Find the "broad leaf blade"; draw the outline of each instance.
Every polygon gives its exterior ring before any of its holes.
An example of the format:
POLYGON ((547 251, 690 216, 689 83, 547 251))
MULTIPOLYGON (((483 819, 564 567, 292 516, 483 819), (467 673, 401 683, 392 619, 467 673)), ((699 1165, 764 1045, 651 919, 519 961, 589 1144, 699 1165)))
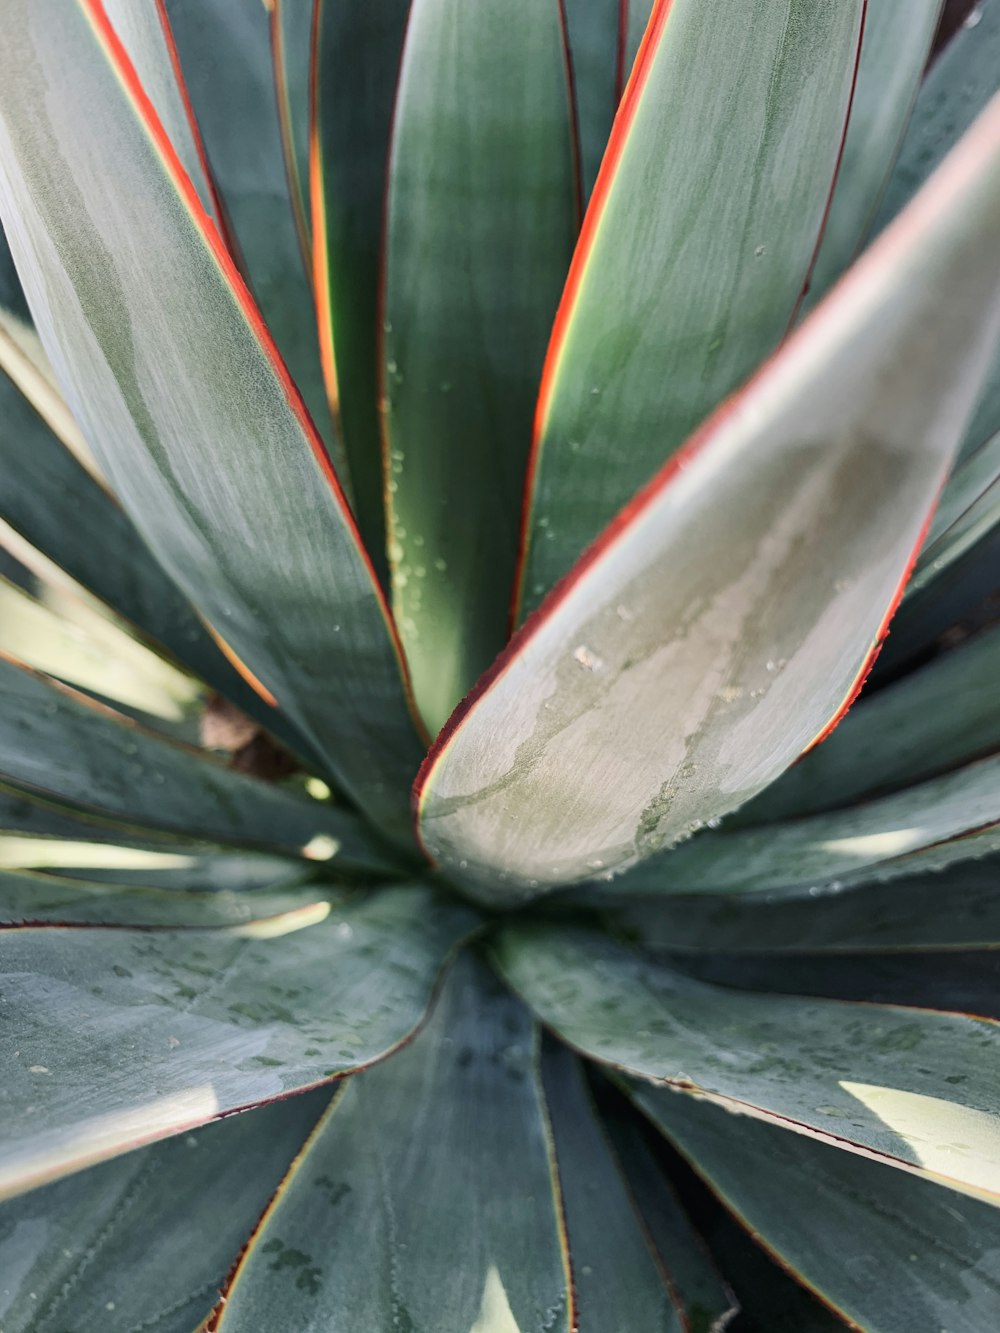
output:
POLYGON ((311 104, 309 108, 310 164, 309 183, 312 215, 313 272, 324 373, 331 402, 335 403, 350 464, 360 528, 381 572, 385 564, 385 501, 380 406, 381 315, 379 309, 390 129, 410 0, 379 0, 378 4, 314 0, 311 104))
POLYGON ((908 1333, 917 1329, 947 1329, 949 1333, 979 1333, 991 1325, 1000 1295, 995 1258, 1000 1245, 1000 1211, 989 1205, 753 1120, 734 1121, 725 1111, 678 1095, 634 1084, 633 1098, 762 1245, 793 1275, 855 1327, 870 1333, 908 1333))
POLYGON ((567 1299, 569 1281, 561 1245, 558 1185, 554 1178, 537 1069, 537 1032, 522 1005, 500 989, 484 967, 467 957, 457 964, 425 1030, 388 1062, 349 1081, 289 1174, 240 1263, 217 1322, 220 1333, 290 1326, 304 1333, 351 1333, 363 1329, 432 1329, 437 1333, 485 1333, 489 1330, 565 1333, 576 1327, 567 1299))
POLYGON ((98 1161, 240 1109, 339 1077, 384 1056, 409 1036, 422 1018, 444 963, 473 925, 471 914, 413 885, 384 891, 345 907, 322 922, 272 939, 253 924, 226 931, 145 932, 98 928, 17 928, 0 931, 0 966, 8 1036, 0 1062, 5 1135, 0 1155, 0 1195, 21 1192, 98 1161))
POLYGON ((169 832, 188 839, 261 845, 301 854, 315 838, 323 839, 320 851, 341 858, 345 868, 386 872, 394 866, 354 814, 230 770, 204 752, 170 742, 8 660, 0 659, 0 777, 24 790, 128 826, 169 832))
POLYGON ((992 241, 1000 221, 1000 101, 996 102, 915 204, 751 383, 692 438, 681 456, 624 510, 507 649, 436 744, 417 784, 423 840, 431 855, 454 871, 463 869, 491 899, 505 899, 549 885, 626 868, 733 809, 764 788, 837 722, 864 679, 995 349, 1000 328, 1000 252, 992 241))
POLYGON ((666 1084, 931 1179, 995 1203, 1000 1202, 1000 1162, 997 1158, 1000 1025, 989 1020, 931 1010, 732 990, 697 981, 585 930, 507 927, 494 942, 493 953, 503 974, 547 1026, 580 1052, 646 1080, 666 1084))
POLYGON ((95 0, 78 0, 72 5, 15 1, 2 67, 2 209, 36 316, 68 399, 123 503, 165 568, 219 632, 259 689, 301 725, 343 785, 399 838, 408 837, 401 795, 420 755, 385 609, 322 446, 215 233, 194 211, 183 176, 95 0), (156 248, 136 249, 135 235, 157 235, 156 248))
POLYGON ((414 0, 407 31, 393 130, 387 213, 384 362, 385 428, 389 467, 389 532, 394 610, 413 673, 414 691, 429 730, 436 733, 506 639, 524 473, 545 346, 572 250, 575 228, 570 106, 559 7, 555 0, 521 0, 502 6, 454 0, 414 0))
POLYGON ((613 516, 676 450, 695 427, 778 343, 793 316, 817 244, 843 138, 861 33, 862 0, 823 6, 788 0, 735 8, 725 0, 659 0, 619 112, 578 244, 549 346, 536 417, 518 594, 522 614, 532 609, 613 516))
POLYGON ((231 1264, 331 1095, 319 1090, 158 1144, 0 1206, 0 1266, 5 1278, 0 1295, 0 1316, 6 1333, 50 1333, 54 1328, 125 1329, 155 1328, 160 1333, 188 1333, 211 1312, 231 1264))

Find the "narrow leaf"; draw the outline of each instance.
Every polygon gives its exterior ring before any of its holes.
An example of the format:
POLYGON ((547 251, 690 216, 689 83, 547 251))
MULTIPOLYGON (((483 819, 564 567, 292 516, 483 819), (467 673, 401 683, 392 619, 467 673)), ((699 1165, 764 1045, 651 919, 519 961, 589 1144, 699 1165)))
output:
POLYGON ((150 0, 137 4, 132 0, 103 0, 105 11, 135 70, 137 76, 197 193, 203 209, 212 218, 220 233, 224 232, 223 220, 209 172, 199 131, 180 73, 177 54, 162 0, 150 0))
POLYGON ((553 329, 537 408, 518 595, 522 614, 533 608, 613 516, 676 450, 706 415, 777 345, 792 319, 817 244, 844 134, 861 33, 862 0, 818 7, 807 0, 767 0, 761 5, 736 7, 724 0, 658 0, 602 165, 553 329))
POLYGON ((636 1086, 633 1098, 762 1245, 804 1284, 853 1326, 869 1333, 909 1333, 917 1329, 947 1329, 949 1333, 978 1333, 990 1326, 1000 1299, 996 1257, 1000 1244, 1000 1211, 986 1204, 762 1123, 733 1119, 722 1110, 667 1092, 636 1086))
POLYGON ((661 1332, 681 1333, 685 1328, 669 1288, 669 1279, 644 1232, 588 1091, 581 1062, 566 1048, 553 1043, 545 1050, 543 1072, 572 1268, 577 1327, 606 1333, 661 1332))
POLYGON ((395 114, 390 165, 386 246, 384 376, 393 606, 413 672, 414 692, 429 730, 435 733, 505 642, 515 561, 522 487, 545 345, 572 250, 575 231, 570 105, 558 0, 516 0, 505 5, 467 3, 463 0, 413 0, 395 114))
POLYGON ((315 0, 308 6, 314 13, 309 119, 313 265, 324 373, 331 402, 335 403, 349 460, 360 528, 381 572, 385 562, 385 497, 379 404, 381 246, 384 232, 390 127, 410 0, 379 0, 378 4, 315 0))
POLYGON ((856 803, 860 799, 896 790, 1000 750, 1000 716, 996 707, 996 684, 1000 652, 1000 628, 983 632, 891 685, 861 699, 829 738, 810 752, 736 817, 736 824, 764 824, 856 803))
POLYGON ((205 224, 176 161, 97 0, 15 0, 0 64, 0 106, 5 128, 0 140, 0 207, 42 336, 76 416, 117 493, 161 563, 218 631, 258 688, 305 730, 343 786, 401 839, 410 836, 401 798, 419 755, 385 609, 325 454, 214 229, 205 224), (156 247, 136 248, 134 236, 156 236, 156 247))
POLYGON ((675 897, 631 903, 613 916, 618 928, 648 951, 674 953, 690 950, 717 955, 736 952, 787 953, 923 952, 1000 948, 1000 868, 995 859, 965 861, 943 871, 906 876, 883 883, 864 883, 844 891, 842 886, 818 886, 796 893, 675 897))
POLYGON ((301 854, 316 838, 318 853, 338 857, 346 868, 384 872, 394 867, 356 815, 230 770, 203 752, 164 739, 10 661, 0 658, 0 776, 19 787, 136 828, 159 829, 193 839, 261 845, 301 854))
POLYGON ((322 375, 311 292, 296 225, 283 156, 267 7, 258 3, 232 5, 228 0, 157 0, 166 16, 171 40, 175 42, 239 260, 267 327, 326 446, 332 451, 345 487, 349 491, 349 477, 332 423, 322 375))
POLYGON ((840 885, 912 873, 924 866, 931 868, 986 854, 996 842, 1000 813, 1000 756, 994 756, 879 799, 808 817, 747 830, 711 832, 642 865, 615 882, 613 887, 592 890, 617 897, 641 893, 730 892, 748 893, 835 882, 840 885))
POLYGON ((63 1328, 134 1330, 154 1327, 158 1333, 188 1333, 210 1313, 234 1258, 330 1096, 320 1090, 160 1143, 0 1206, 0 1267, 5 1279, 0 1292, 0 1315, 5 1333, 50 1333, 63 1328))
POLYGON ((968 455, 950 478, 907 590, 907 598, 915 596, 992 533, 1000 522, 1000 429, 992 438, 968 455))
POLYGON ((287 1327, 306 1333, 351 1333, 363 1329, 433 1329, 435 1333, 567 1333, 576 1326, 568 1305, 568 1276, 561 1244, 559 1191, 553 1173, 537 1066, 537 1031, 525 1009, 467 956, 456 965, 426 1029, 388 1062, 348 1082, 290 1172, 241 1261, 217 1322, 220 1333, 287 1327))
POLYGON ((311 0, 273 0, 271 7, 271 36, 277 106, 290 198, 307 273, 311 271, 311 226, 309 196, 309 96, 313 7, 311 0))
POLYGON ((565 26, 572 71, 576 126, 583 204, 590 198, 609 137, 621 92, 620 34, 623 0, 565 0, 565 26))
POLYGON ((915 0, 902 6, 895 0, 868 0, 864 32, 849 122, 835 188, 809 284, 805 310, 811 309, 848 267, 868 233, 897 156, 930 51, 943 0, 915 0))
POLYGON ((676 1088, 943 1183, 974 1196, 1000 1203, 1000 1163, 997 1158, 1000 1026, 990 1020, 922 1009, 731 990, 697 981, 586 931, 523 926, 505 928, 492 947, 501 972, 543 1022, 578 1051, 638 1077, 676 1088))
POLYGON ((682 454, 616 519, 497 662, 436 744, 418 782, 422 837, 432 857, 475 880, 493 901, 524 895, 539 887, 626 868, 748 800, 833 727, 858 691, 872 659, 1000 335, 1000 250, 992 243, 1000 220, 1000 101, 996 102, 914 204, 757 377, 693 437, 682 454))
POLYGON ((407 885, 348 905, 322 922, 269 939, 265 922, 221 931, 141 932, 98 928, 18 928, 0 931, 0 971, 7 1035, 0 1061, 0 1100, 6 1129, 0 1155, 0 1195, 21 1192, 96 1162, 237 1110, 336 1078, 382 1057, 408 1037, 421 1020, 446 958, 473 926, 470 913, 407 885))

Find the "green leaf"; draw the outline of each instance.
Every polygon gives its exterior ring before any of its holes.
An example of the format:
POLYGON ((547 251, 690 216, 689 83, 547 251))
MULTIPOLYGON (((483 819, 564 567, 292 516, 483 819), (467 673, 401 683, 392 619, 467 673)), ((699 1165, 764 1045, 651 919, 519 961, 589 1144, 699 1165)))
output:
POLYGON ((671 1289, 687 1317, 686 1328, 707 1333, 724 1333, 738 1314, 739 1305, 732 1291, 722 1277, 701 1236, 695 1231, 690 1218, 674 1189, 663 1173, 634 1121, 620 1118, 610 1123, 611 1136, 629 1188, 641 1213, 642 1220, 669 1273, 671 1289))
POLYGON ((133 866, 93 866, 75 867, 70 863, 60 866, 58 874, 63 877, 78 877, 110 884, 141 884, 145 887, 168 890, 194 890, 208 892, 239 892, 255 891, 302 879, 310 871, 301 861, 264 854, 228 852, 168 857, 166 863, 143 864, 140 869, 133 866))
POLYGON ((1000 328, 1000 251, 992 242, 1000 220, 1000 100, 926 190, 771 362, 707 424, 616 520, 505 651, 434 747, 417 784, 422 838, 431 856, 494 901, 524 896, 540 887, 624 869, 747 801, 832 728, 861 686, 995 349, 1000 328))
POLYGON ((95 1, 15 0, 0 64, 0 109, 4 117, 0 202, 32 307, 72 407, 113 486, 160 562, 221 634, 260 690, 302 727, 343 787, 398 839, 411 838, 403 794, 420 755, 385 608, 326 456, 216 234, 196 213, 182 174, 157 124, 149 120, 95 1), (157 246, 136 247, 135 235, 156 236, 157 246))
POLYGON ((593 894, 617 897, 645 893, 729 892, 750 893, 835 881, 838 886, 898 876, 983 855, 997 844, 1000 817, 1000 755, 993 756, 877 800, 761 828, 707 834, 638 867, 607 888, 596 888, 593 894))
MULTIPOLYGON (((900 212, 1000 88, 1000 4, 995 0, 979 0, 965 23, 932 66, 920 90, 895 169, 887 189, 875 226, 877 231, 900 212)), ((996 359, 991 379, 984 389, 975 415, 969 425, 961 452, 964 457, 1000 429, 1000 358, 996 359)))
POLYGON ((772 0, 736 7, 725 0, 657 0, 640 64, 633 72, 581 233, 552 334, 538 404, 518 594, 521 614, 533 608, 614 515, 677 449, 704 417, 777 345, 793 317, 819 237, 843 139, 861 31, 862 0, 819 6, 809 0, 772 0))
POLYGON ((619 0, 620 7, 625 14, 623 64, 623 74, 626 81, 633 68, 644 35, 655 7, 655 0, 619 0))
POLYGON ((803 309, 811 309, 847 268, 864 241, 895 162, 931 48, 943 0, 914 0, 901 6, 897 0, 868 0, 861 52, 842 159, 803 309))
POLYGON ((962 862, 943 871, 856 886, 847 890, 822 885, 799 893, 681 896, 630 903, 613 915, 618 928, 649 951, 675 953, 690 950, 716 955, 735 952, 807 952, 852 953, 1000 948, 1000 867, 994 859, 962 862))
POLYGON ((338 867, 378 873, 392 870, 395 864, 356 815, 229 769, 205 752, 171 742, 10 661, 0 658, 0 775, 9 782, 40 795, 136 828, 160 829, 192 839, 260 845, 300 854, 316 839, 320 840, 305 854, 336 858, 338 867))
POLYGON ((308 0, 273 0, 271 7, 271 36, 277 106, 290 198, 307 273, 311 274, 311 225, 309 191, 309 168, 311 31, 314 19, 314 5, 308 0))
POLYGON ((134 884, 110 884, 46 873, 0 870, 0 925, 49 922, 61 925, 114 925, 141 928, 186 928, 209 929, 242 925, 267 920, 275 931, 324 920, 333 906, 344 901, 344 894, 333 887, 312 887, 295 880, 241 894, 225 890, 187 891, 141 886, 141 876, 133 871, 134 884))
POLYGON ((215 223, 220 232, 224 234, 224 221, 209 173, 199 130, 183 84, 178 77, 177 54, 161 0, 138 4, 131 0, 102 0, 104 11, 129 57, 138 78, 197 193, 202 207, 215 223))
POLYGON ((158 1333, 188 1333, 211 1312, 230 1266, 331 1094, 319 1090, 155 1145, 0 1206, 0 1270, 4 1275, 0 1311, 5 1333, 49 1333, 66 1328, 132 1330, 155 1328, 158 1333))
POLYGON ((996 707, 996 685, 1000 651, 1000 628, 984 631, 910 674, 871 695, 864 695, 831 735, 735 817, 734 823, 757 825, 832 809, 916 783, 1000 749, 1000 716, 996 707))
POLYGON ((0 517, 34 548, 127 620, 153 649, 161 648, 297 750, 304 749, 304 742, 275 710, 267 705, 227 662, 181 593, 157 563, 118 504, 87 471, 57 437, 4 373, 0 373, 0 467, 4 480, 0 517))
POLYGON ((640 1078, 665 1084, 946 1184, 971 1195, 1000 1203, 1000 1165, 997 1158, 1000 1026, 991 1020, 923 1009, 731 990, 694 980, 588 930, 524 925, 503 928, 491 946, 500 971, 546 1026, 580 1052, 640 1078))
POLYGON ((523 1007, 499 987, 481 965, 466 957, 456 965, 426 1029, 388 1062, 348 1082, 290 1172, 241 1261, 220 1313, 219 1332, 293 1327, 297 1332, 352 1333, 368 1329, 432 1330, 436 1333, 566 1333, 576 1325, 567 1306, 568 1273, 561 1243, 559 1203, 537 1070, 537 1031, 523 1007))
POLYGON ((957 561, 995 530, 1000 520, 1000 430, 991 439, 968 455, 950 478, 907 590, 907 598, 914 596, 937 579, 957 561))
POLYGON ((622 56, 620 49, 620 27, 624 0, 565 0, 565 28, 572 73, 580 178, 584 205, 591 196, 621 94, 622 56))
POLYGON ((769 1125, 744 1118, 737 1122, 720 1109, 677 1094, 633 1085, 633 1099, 663 1131, 754 1237, 805 1285, 853 1326, 869 1333, 909 1333, 913 1330, 947 1329, 949 1333, 979 1333, 991 1326, 1000 1298, 995 1256, 1000 1245, 1000 1212, 986 1204, 769 1125))
POLYGON ((350 464, 360 528, 381 572, 385 565, 385 500, 379 399, 381 244, 384 230, 390 129, 410 0, 379 0, 379 4, 343 3, 339 0, 314 0, 316 45, 314 53, 315 104, 311 107, 314 274, 324 368, 331 400, 336 402, 350 464))
POLYGON ((218 186, 236 254, 268 328, 327 447, 332 450, 346 491, 350 489, 340 444, 333 429, 320 360, 312 297, 296 224, 285 167, 273 67, 270 27, 266 7, 258 3, 231 4, 228 0, 163 0, 187 85, 204 139, 211 170, 218 186))
POLYGON ((581 1062, 567 1049, 553 1043, 545 1049, 542 1067, 573 1275, 575 1327, 605 1333, 680 1333, 689 1326, 682 1321, 672 1295, 669 1277, 645 1234, 588 1090, 581 1062))
POLYGON ((216 931, 148 932, 100 928, 16 928, 0 931, 0 977, 7 1035, 0 1058, 0 1101, 6 1130, 0 1153, 0 1196, 29 1189, 77 1169, 225 1114, 336 1078, 381 1058, 407 1038, 422 1019, 443 964, 475 924, 470 912, 409 884, 351 902, 320 923, 272 937, 266 922, 216 931))
POLYGON ((524 474, 544 352, 575 236, 573 161, 564 45, 557 0, 515 0, 502 7, 451 0, 414 0, 407 32, 390 157, 386 259, 384 378, 393 606, 413 675, 414 692, 429 730, 435 733, 506 640, 524 474))

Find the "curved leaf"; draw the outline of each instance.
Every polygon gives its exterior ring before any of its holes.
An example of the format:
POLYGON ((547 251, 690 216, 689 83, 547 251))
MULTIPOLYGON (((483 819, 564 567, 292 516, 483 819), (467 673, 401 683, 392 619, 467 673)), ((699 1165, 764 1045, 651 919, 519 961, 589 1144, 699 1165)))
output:
POLYGON ((845 892, 827 885, 797 893, 675 897, 631 903, 613 915, 618 928, 649 951, 675 953, 691 950, 716 955, 745 952, 782 953, 838 953, 959 950, 1000 948, 1000 868, 995 859, 964 862, 944 871, 858 885, 845 892))
POLYGON ((422 1018, 443 965, 474 924, 470 913, 417 887, 405 885, 348 904, 322 922, 271 938, 265 922, 217 931, 147 932, 100 928, 15 928, 0 931, 0 977, 7 1035, 0 1057, 0 1101, 6 1130, 0 1152, 0 1196, 30 1189, 77 1169, 237 1110, 339 1077, 381 1058, 409 1036, 422 1018))
POLYGON ((963 763, 1000 750, 1000 716, 996 707, 996 686, 1000 655, 1000 628, 983 632, 891 685, 861 699, 833 733, 735 817, 735 824, 763 824, 835 808, 916 783, 963 763))
POLYGON ((1000 1203, 1000 1118, 998 1114, 1000 1025, 989 1020, 922 1009, 731 990, 694 980, 588 931, 525 926, 505 927, 491 946, 500 971, 546 1025, 580 1052, 639 1077, 676 1088, 943 1183, 974 1196, 1000 1203))
POLYGON ((313 266, 323 367, 330 401, 335 403, 350 464, 359 525, 381 573, 385 565, 385 499, 379 405, 380 316, 379 309, 390 129, 410 0, 381 0, 376 4, 313 0, 312 102, 309 115, 313 266))
POLYGON ((209 172, 198 128, 177 63, 177 54, 162 0, 145 0, 137 5, 133 0, 102 0, 105 11, 135 70, 139 80, 197 193, 203 209, 212 218, 220 232, 224 234, 223 218, 209 172))
POLYGON ((157 563, 121 508, 71 453, 6 376, 0 372, 0 467, 4 480, 0 518, 43 555, 133 625, 152 646, 162 648, 299 752, 305 747, 301 737, 239 676, 217 647, 182 594, 157 563))
POLYGON ((983 855, 995 845, 1000 817, 1000 756, 994 756, 888 796, 821 814, 743 831, 708 833, 629 872, 611 887, 594 890, 599 895, 627 896, 640 893, 733 892, 747 893, 835 882, 837 886, 895 876, 983 855))
POLYGON ((0 62, 1 161, 0 207, 45 343, 75 414, 123 503, 163 566, 216 628, 256 685, 307 732, 342 785, 399 838, 409 837, 401 796, 420 756, 385 608, 322 447, 213 228, 205 224, 180 168, 96 0, 14 0, 0 62), (157 246, 137 249, 136 235, 156 235, 157 246))
POLYGON ((0 1206, 0 1269, 4 1274, 0 1311, 5 1333, 50 1333, 67 1328, 132 1330, 155 1328, 158 1333, 188 1333, 210 1313, 231 1264, 331 1094, 319 1090, 155 1145, 0 1206))
POLYGON ((271 36, 277 106, 290 198, 307 273, 311 271, 311 225, 309 195, 309 94, 313 8, 312 0, 271 0, 271 36))
POLYGON ((185 891, 141 886, 141 875, 133 871, 133 885, 89 882, 84 878, 64 878, 57 874, 0 870, 0 925, 50 922, 59 925, 111 925, 141 928, 183 928, 212 929, 268 920, 275 931, 324 920, 334 905, 343 901, 343 892, 333 888, 310 887, 295 880, 241 894, 225 890, 185 891))
POLYGON ((319 853, 338 857, 338 866, 384 873, 396 865, 379 847, 356 815, 230 770, 206 753, 171 742, 10 661, 0 657, 0 776, 19 787, 133 827, 158 829, 188 838, 261 845, 301 854, 317 837, 319 853))
POLYGON ((179 55, 237 256, 269 330, 325 444, 332 450, 346 491, 351 490, 340 444, 333 429, 321 368, 312 297, 298 235, 283 155, 267 6, 260 4, 232 4, 227 0, 158 0, 179 55))
POLYGON ((769 1125, 743 1119, 737 1124, 722 1110, 675 1094, 637 1086, 633 1098, 749 1230, 801 1282, 863 1333, 909 1333, 917 1329, 947 1329, 949 1333, 980 1333, 991 1325, 1000 1297, 996 1259, 1000 1244, 1000 1213, 994 1207, 900 1172, 892 1171, 769 1125))
POLYGON ((527 496, 518 598, 522 612, 532 609, 613 516, 676 450, 695 427, 776 346, 793 316, 819 237, 844 133, 861 34, 862 0, 823 6, 801 0, 773 0, 735 7, 726 0, 658 0, 612 133, 556 318, 540 391, 527 496))
POLYGON ((504 5, 467 3, 463 0, 414 0, 407 33, 394 120, 389 175, 384 312, 385 433, 389 468, 389 547, 394 609, 412 671, 415 695, 430 731, 436 732, 506 639, 524 473, 545 346, 576 235, 570 108, 559 0, 514 0, 504 5))
MULTIPOLYGON (((964 23, 932 66, 918 96, 901 151, 875 224, 876 231, 896 216, 971 125, 976 117, 1000 89, 1000 4, 995 0, 979 0, 974 9, 975 21, 964 23)), ((1000 428, 1000 357, 996 358, 990 382, 984 386, 977 411, 970 422, 961 451, 963 456, 983 443, 1000 428)))
POLYGON ((856 82, 841 162, 804 304, 810 310, 849 266, 867 234, 897 156, 929 54, 944 0, 914 0, 901 6, 897 0, 867 0, 865 25, 856 82))
POLYGON ((644 1230, 590 1097, 580 1061, 568 1050, 553 1043, 546 1049, 542 1067, 573 1276, 576 1327, 606 1333, 687 1333, 673 1296, 669 1277, 644 1230))
POLYGON ((912 597, 934 581, 993 531, 1000 522, 1000 430, 991 439, 970 454, 951 476, 907 590, 907 597, 912 597))
POLYGON ((555 1180, 537 1068, 537 1032, 526 1010, 467 956, 455 966, 426 1029, 406 1048, 379 1067, 350 1080, 295 1163, 242 1258, 218 1319, 219 1333, 286 1327, 305 1333, 351 1333, 363 1329, 433 1329, 435 1333, 567 1333, 576 1326, 567 1302, 568 1277, 561 1237, 559 1190, 555 1180))
POLYGON ((760 791, 835 725, 863 682, 1000 335, 1000 250, 992 243, 1000 220, 1000 99, 918 200, 752 382, 710 421, 614 522, 511 644, 438 740, 417 782, 422 838, 430 854, 494 901, 523 896, 542 886, 624 869, 735 808, 760 791))

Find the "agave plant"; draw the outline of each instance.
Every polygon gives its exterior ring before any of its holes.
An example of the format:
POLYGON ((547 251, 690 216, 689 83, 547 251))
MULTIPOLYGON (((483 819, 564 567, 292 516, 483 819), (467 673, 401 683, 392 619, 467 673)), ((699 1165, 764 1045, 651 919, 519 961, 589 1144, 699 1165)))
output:
POLYGON ((45 1332, 335 1330, 351 1333, 806 1333, 846 1326, 885 1333, 986 1333, 1000 1323, 1000 1070, 995 952, 1000 946, 1000 741, 997 541, 1000 498, 1000 0, 941 19, 941 0, 312 0, 5 0, 0 17, 0 211, 9 249, 0 279, 0 693, 0 1330, 45 1332))

